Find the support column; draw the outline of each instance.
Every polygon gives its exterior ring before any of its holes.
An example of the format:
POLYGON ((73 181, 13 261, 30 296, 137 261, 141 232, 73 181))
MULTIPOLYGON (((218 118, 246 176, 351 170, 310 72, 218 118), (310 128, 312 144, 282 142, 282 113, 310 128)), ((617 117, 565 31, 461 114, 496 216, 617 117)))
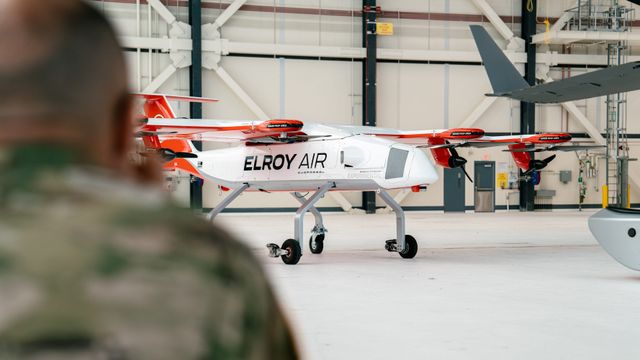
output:
MULTIPOLYGON (((190 96, 202 97, 202 23, 201 0, 189 0, 189 20, 191 27, 192 49, 191 55, 192 59, 190 70, 190 96)), ((202 194, 202 181, 191 175, 190 192, 190 205, 193 210, 202 210, 203 205, 202 194)), ((190 103, 190 118, 195 119, 202 119, 203 116, 201 103, 190 103)), ((198 150, 202 150, 202 141, 193 141, 194 147, 198 150)))
MULTIPOLYGON (((363 0, 362 24, 363 26, 363 46, 366 50, 366 55, 363 64, 363 125, 368 126, 376 126, 376 97, 377 67, 377 44, 376 25, 377 19, 376 4, 376 0, 363 0)), ((374 192, 363 192, 362 205, 367 214, 373 214, 376 210, 376 198, 374 192)))
MULTIPOLYGON (((525 80, 531 85, 535 85, 536 75, 536 45, 532 43, 532 36, 536 34, 537 0, 522 0, 522 37, 525 41, 525 49, 527 56, 527 61, 525 64, 525 80)), ((520 125, 520 130, 521 134, 531 134, 535 133, 535 104, 525 102, 521 102, 520 125)), ((519 185, 520 191, 520 200, 519 205, 520 211, 534 211, 534 200, 535 196, 533 183, 530 181, 525 181, 521 180, 519 185)), ((522 177, 522 170, 520 174, 522 177)))

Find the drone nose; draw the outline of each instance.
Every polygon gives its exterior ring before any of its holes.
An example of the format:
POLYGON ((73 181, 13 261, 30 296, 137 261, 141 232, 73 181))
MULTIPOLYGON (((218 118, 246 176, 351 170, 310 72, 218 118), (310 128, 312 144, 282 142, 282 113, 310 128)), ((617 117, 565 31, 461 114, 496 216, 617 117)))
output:
POLYGON ((411 166, 411 171, 409 175, 413 183, 418 184, 430 184, 434 183, 438 181, 438 175, 436 170, 434 166, 427 156, 423 151, 419 149, 415 149, 413 159, 411 166))

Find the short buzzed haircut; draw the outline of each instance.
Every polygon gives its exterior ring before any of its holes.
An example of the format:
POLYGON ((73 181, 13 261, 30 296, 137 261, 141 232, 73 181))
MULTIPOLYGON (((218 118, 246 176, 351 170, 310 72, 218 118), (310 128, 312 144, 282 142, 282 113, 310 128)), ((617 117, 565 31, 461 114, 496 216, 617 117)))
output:
POLYGON ((18 132, 21 128, 20 124, 44 126, 70 126, 86 132, 106 130, 106 126, 121 126, 118 124, 105 124, 105 120, 121 102, 126 101, 126 73, 124 59, 114 32, 105 17, 93 6, 80 0, 0 0, 0 57, 0 127, 18 132))

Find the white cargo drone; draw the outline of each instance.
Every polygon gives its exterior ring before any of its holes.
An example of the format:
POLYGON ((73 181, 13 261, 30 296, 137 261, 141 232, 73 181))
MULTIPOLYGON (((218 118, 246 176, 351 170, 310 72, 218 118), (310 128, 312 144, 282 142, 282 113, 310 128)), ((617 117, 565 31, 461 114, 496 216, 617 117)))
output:
POLYGON ((167 100, 208 102, 216 100, 196 98, 144 94, 144 123, 138 130, 147 148, 157 150, 166 161, 165 168, 181 170, 203 179, 212 181, 231 193, 208 215, 211 220, 244 191, 284 191, 292 193, 302 204, 296 212, 294 238, 286 240, 281 247, 274 244, 268 244, 271 256, 280 256, 286 264, 296 264, 302 255, 303 227, 304 214, 309 210, 315 216, 315 222, 310 241, 311 253, 322 253, 325 231, 322 216, 313 205, 328 191, 375 191, 395 211, 397 220, 396 239, 387 241, 385 247, 388 251, 397 252, 404 258, 413 258, 417 252, 417 241, 405 232, 405 218, 403 210, 386 190, 408 188, 418 191, 439 180, 436 169, 425 153, 415 145, 434 146, 432 150, 439 164, 449 167, 462 167, 466 162, 447 142, 454 140, 468 140, 483 137, 484 131, 480 129, 467 129, 404 131, 363 127, 333 126, 303 123, 297 120, 269 120, 263 122, 177 119, 167 100), (208 151, 196 151, 190 140, 237 142, 245 145, 208 151), (299 193, 314 191, 308 199, 299 193))
POLYGON ((177 119, 167 100, 210 102, 217 100, 152 94, 140 94, 144 101, 144 124, 138 129, 146 147, 159 153, 166 162, 165 169, 178 169, 219 185, 224 190, 233 190, 208 216, 212 220, 244 191, 289 191, 302 205, 296 210, 294 237, 285 241, 281 247, 269 243, 270 255, 274 257, 280 256, 286 264, 296 264, 302 255, 303 225, 304 214, 309 211, 315 216, 315 223, 310 240, 311 253, 322 253, 326 230, 320 212, 313 206, 328 191, 375 191, 396 213, 396 239, 388 240, 385 247, 388 251, 397 252, 404 258, 413 258, 419 249, 415 238, 405 233, 405 216, 402 208, 386 191, 394 189, 411 189, 418 192, 439 179, 434 166, 420 147, 428 147, 438 165, 448 168, 463 168, 467 161, 455 151, 458 146, 508 146, 518 166, 525 172, 537 171, 546 166, 554 157, 541 161, 532 160, 528 152, 537 151, 535 145, 545 145, 544 150, 563 148, 557 144, 571 140, 570 134, 544 134, 485 137, 482 129, 472 128, 408 131, 360 126, 332 126, 304 123, 298 120, 270 120, 261 122, 177 119), (190 140, 240 143, 244 146, 197 152, 190 140), (314 191, 313 195, 307 199, 299 193, 314 191))

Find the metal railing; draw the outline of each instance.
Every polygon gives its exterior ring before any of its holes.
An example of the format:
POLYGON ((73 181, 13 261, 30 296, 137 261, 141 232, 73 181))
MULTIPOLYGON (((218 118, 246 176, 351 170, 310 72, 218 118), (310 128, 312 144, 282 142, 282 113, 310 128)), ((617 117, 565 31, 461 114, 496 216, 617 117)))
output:
POLYGON ((567 23, 567 29, 574 31, 600 31, 621 32, 628 31, 631 29, 635 11, 631 8, 619 5, 619 1, 615 0, 579 0, 577 6, 566 11, 574 15, 567 23))

